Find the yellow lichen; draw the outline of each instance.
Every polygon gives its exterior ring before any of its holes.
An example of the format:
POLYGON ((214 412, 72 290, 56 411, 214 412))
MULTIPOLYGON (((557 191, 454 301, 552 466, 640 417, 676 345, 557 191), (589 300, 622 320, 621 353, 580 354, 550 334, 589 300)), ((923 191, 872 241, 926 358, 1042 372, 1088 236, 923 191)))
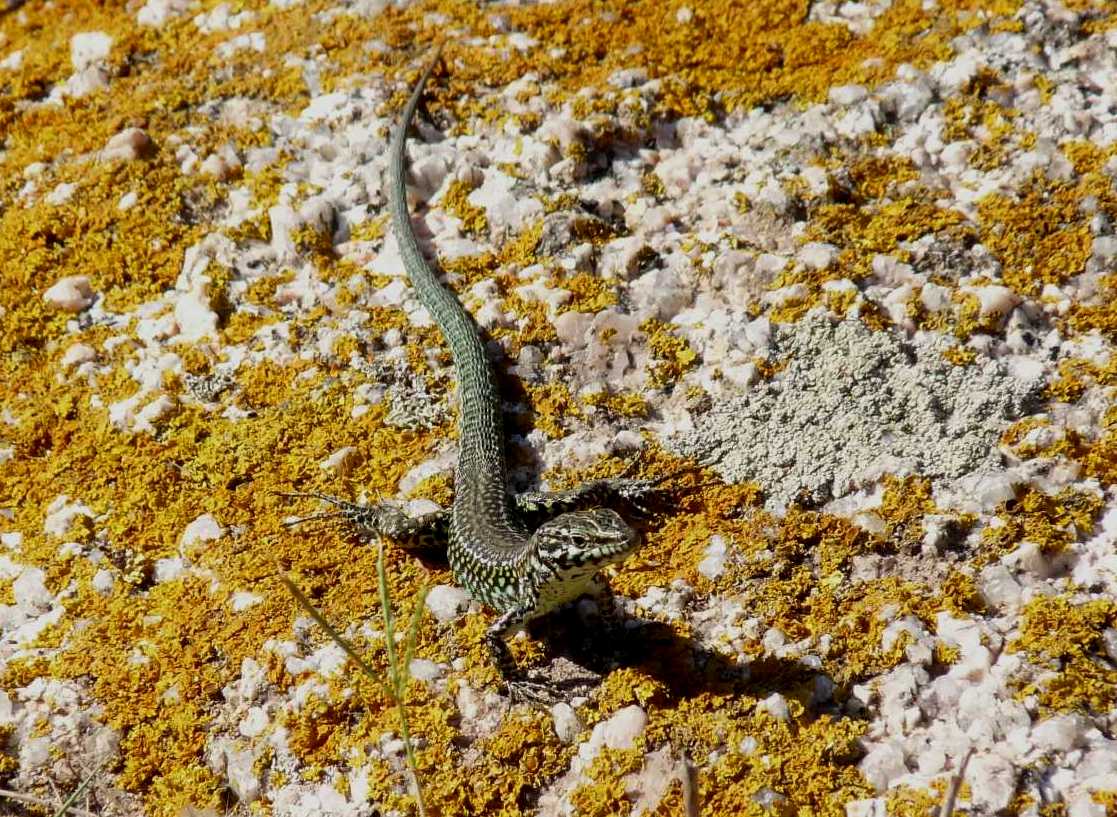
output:
POLYGON ((1084 536, 1092 529, 1094 522, 1104 503, 1098 495, 1089 491, 1067 488, 1052 497, 1034 488, 1028 487, 1019 492, 1017 497, 1003 504, 997 514, 998 524, 986 526, 980 533, 985 559, 993 559, 1010 552, 1025 541, 1031 542, 1047 553, 1059 553, 1068 545, 1084 536))
POLYGON ((454 180, 448 185, 447 189, 440 202, 443 209, 455 216, 461 221, 462 231, 469 235, 478 236, 484 236, 488 231, 487 217, 484 209, 469 202, 468 197, 472 190, 468 184, 460 180, 454 180))
POLYGON ((950 347, 943 352, 943 357, 953 365, 960 366, 965 366, 972 365, 975 361, 977 357, 976 351, 971 348, 958 345, 950 347))
POLYGON ((697 353, 692 350, 686 340, 671 333, 670 325, 653 319, 648 319, 640 325, 640 331, 647 333, 647 343, 653 359, 648 368, 649 381, 656 387, 662 387, 674 382, 697 362, 697 353))
POLYGON ((1081 708, 1094 712, 1108 711, 1117 701, 1117 672, 1096 659, 1103 651, 1102 632, 1117 624, 1117 604, 1108 600, 1091 601, 1076 603, 1063 596, 1040 596, 1028 602, 1023 609, 1019 636, 1008 644, 1007 650, 1022 653, 1042 667, 1056 670, 1054 675, 1026 684, 1020 691, 1021 695, 1037 695, 1042 706, 1061 711, 1081 708))
POLYGON ((591 273, 582 272, 567 276, 556 274, 547 282, 548 286, 567 290, 574 296, 559 308, 560 312, 572 311, 594 313, 601 311, 617 303, 617 294, 614 285, 591 273))
POLYGON ((651 406, 642 395, 630 392, 612 393, 605 391, 599 391, 583 396, 580 401, 585 405, 604 410, 612 417, 628 417, 645 418, 650 414, 651 406))
POLYGON ((525 391, 528 396, 533 424, 553 439, 558 439, 565 435, 565 429, 568 421, 581 416, 581 411, 565 384, 556 382, 537 385, 525 385, 525 391))
POLYGON ((1036 294, 1044 283, 1060 283, 1081 272, 1091 252, 1092 240, 1087 217, 1081 210, 1079 204, 1081 194, 1073 187, 1065 183, 1036 180, 1015 198, 1000 194, 991 195, 979 201, 979 216, 982 227, 981 239, 1002 264, 1002 277, 1008 285, 1025 294, 1036 294))
MULTIPOLYGON (((929 814, 936 813, 942 799, 941 792, 916 789, 905 786, 898 786, 888 788, 886 799, 886 813, 891 816, 900 817, 925 817, 929 814)), ((938 788, 944 787, 939 783, 938 788)))

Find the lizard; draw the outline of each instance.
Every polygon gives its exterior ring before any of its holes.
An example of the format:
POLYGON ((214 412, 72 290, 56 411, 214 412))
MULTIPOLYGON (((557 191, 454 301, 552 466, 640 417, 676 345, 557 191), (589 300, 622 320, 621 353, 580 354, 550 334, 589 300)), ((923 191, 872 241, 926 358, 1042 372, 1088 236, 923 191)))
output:
POLYGON ((458 384, 459 406, 459 447, 452 507, 413 517, 389 503, 358 504, 320 493, 310 494, 337 507, 341 516, 362 530, 414 549, 447 544, 448 561, 454 578, 476 600, 493 609, 498 616, 485 633, 487 645, 511 698, 544 702, 554 697, 546 685, 520 677, 504 638, 522 625, 588 593, 600 569, 624 559, 641 544, 637 533, 608 503, 624 502, 636 510, 643 510, 642 500, 660 488, 661 479, 608 478, 589 481, 567 491, 512 494, 508 490, 500 393, 477 326, 454 294, 440 283, 437 273, 419 249, 406 198, 406 137, 428 79, 442 55, 440 45, 416 81, 393 132, 389 149, 389 207, 393 228, 410 284, 432 316, 449 347, 458 384), (551 517, 531 530, 525 520, 538 515, 551 517))

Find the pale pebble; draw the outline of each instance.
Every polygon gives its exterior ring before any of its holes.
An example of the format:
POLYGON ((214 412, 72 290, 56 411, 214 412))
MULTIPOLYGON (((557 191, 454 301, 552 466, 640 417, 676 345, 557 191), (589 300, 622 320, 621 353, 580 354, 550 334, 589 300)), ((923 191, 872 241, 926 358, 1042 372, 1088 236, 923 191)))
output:
POLYGON ((64 312, 75 313, 80 312, 91 306, 95 299, 95 295, 88 277, 83 275, 76 275, 62 278, 44 292, 43 299, 49 305, 64 312))
POLYGON ((100 160, 105 161, 112 161, 116 160, 131 161, 145 157, 154 151, 154 144, 148 134, 140 128, 132 127, 120 131, 109 139, 100 153, 100 160))
POLYGON ((70 57, 74 70, 79 72, 106 59, 110 53, 113 42, 113 38, 109 35, 100 31, 77 33, 70 38, 70 57))
POLYGON ((183 531, 180 541, 182 547, 217 540, 225 534, 225 529, 221 526, 213 515, 207 513, 198 517, 188 524, 183 531))
POLYGON ((436 620, 445 623, 455 620, 461 616, 468 609, 470 600, 467 592, 461 588, 447 585, 438 585, 430 590, 426 598, 426 606, 436 620))

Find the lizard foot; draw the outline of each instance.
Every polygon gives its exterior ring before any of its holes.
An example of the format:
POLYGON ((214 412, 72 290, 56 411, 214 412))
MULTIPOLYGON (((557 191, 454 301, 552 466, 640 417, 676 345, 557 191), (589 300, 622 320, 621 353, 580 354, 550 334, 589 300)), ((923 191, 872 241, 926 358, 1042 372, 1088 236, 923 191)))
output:
POLYGON ((318 492, 279 492, 280 496, 294 499, 303 498, 314 498, 326 503, 336 509, 300 517, 295 517, 283 523, 290 527, 310 521, 333 519, 342 519, 361 528, 373 531, 377 530, 379 504, 368 505, 353 502, 331 495, 318 492))
POLYGON ((315 498, 332 506, 332 510, 293 519, 285 524, 294 525, 310 521, 339 519, 349 523, 366 535, 382 535, 398 543, 407 549, 438 549, 446 545, 450 515, 447 510, 438 510, 415 517, 409 517, 399 508, 384 502, 366 504, 353 502, 319 492, 288 492, 281 495, 294 498, 315 498))
POLYGON ((552 683, 525 679, 511 679, 504 682, 506 692, 513 704, 527 704, 539 708, 546 708, 565 699, 561 691, 552 683))

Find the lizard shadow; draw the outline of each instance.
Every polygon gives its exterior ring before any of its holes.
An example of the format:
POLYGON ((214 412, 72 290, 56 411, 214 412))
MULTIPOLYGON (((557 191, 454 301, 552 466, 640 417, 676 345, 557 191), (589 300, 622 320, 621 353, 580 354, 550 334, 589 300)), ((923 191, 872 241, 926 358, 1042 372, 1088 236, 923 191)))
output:
POLYGON ((546 662, 553 665, 559 658, 568 661, 601 678, 618 670, 633 670, 655 682, 660 703, 677 702, 704 694, 749 696, 764 699, 775 692, 800 701, 808 713, 849 717, 832 699, 837 685, 828 675, 797 660, 767 656, 738 659, 703 645, 694 638, 679 633, 668 623, 620 615, 612 628, 589 625, 575 604, 529 623, 528 631, 545 645, 546 662))

